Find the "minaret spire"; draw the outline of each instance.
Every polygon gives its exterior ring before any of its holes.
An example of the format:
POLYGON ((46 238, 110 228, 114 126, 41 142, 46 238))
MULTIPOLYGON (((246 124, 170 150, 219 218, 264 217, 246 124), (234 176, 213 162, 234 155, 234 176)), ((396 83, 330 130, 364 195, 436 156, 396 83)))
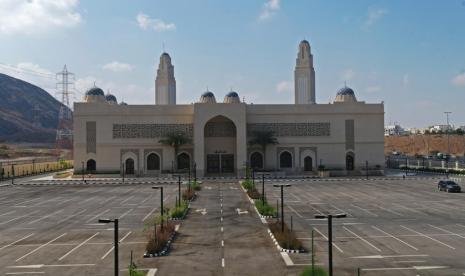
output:
POLYGON ((294 73, 295 93, 295 104, 315 104, 315 71, 313 65, 313 56, 311 53, 310 43, 305 39, 300 42, 298 54, 296 60, 296 64, 294 73))
MULTIPOLYGON (((160 58, 159 66, 157 72, 155 83, 155 92, 156 104, 159 105, 176 104, 176 81, 174 75, 174 67, 171 62, 171 58, 167 52, 163 52, 160 58)), ((163 46, 164 49, 164 43, 163 46)))

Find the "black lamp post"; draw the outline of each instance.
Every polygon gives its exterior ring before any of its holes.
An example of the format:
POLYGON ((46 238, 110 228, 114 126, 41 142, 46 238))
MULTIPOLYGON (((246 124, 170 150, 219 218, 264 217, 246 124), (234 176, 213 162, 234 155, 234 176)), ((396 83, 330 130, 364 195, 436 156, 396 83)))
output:
POLYGON ((14 165, 11 165, 12 176, 11 181, 12 186, 14 183, 15 174, 14 165))
POLYGON ((197 182, 197 178, 196 167, 196 163, 194 162, 193 166, 194 180, 196 182, 197 182))
POLYGON ((366 160, 366 179, 368 180, 369 179, 368 168, 368 160, 366 160))
POLYGON ((264 188, 265 178, 263 173, 262 175, 262 206, 264 206, 265 200, 265 192, 264 188))
POLYGON ((179 200, 178 198, 179 205, 177 206, 181 206, 181 202, 180 204, 181 200, 181 177, 182 176, 178 175, 178 192, 179 200))
POLYGON ((101 223, 107 224, 110 223, 114 223, 114 275, 117 276, 118 276, 119 272, 118 257, 118 243, 119 245, 118 236, 118 219, 99 219, 98 222, 101 223))
POLYGON ((329 214, 327 215, 315 215, 315 218, 319 219, 323 219, 327 218, 328 222, 328 256, 329 272, 329 276, 333 276, 333 271, 332 252, 332 218, 344 218, 348 215, 344 214, 339 214, 333 215, 329 214))
POLYGON ((160 189, 161 191, 161 203, 160 201, 161 209, 161 230, 163 233, 163 221, 164 219, 163 215, 164 217, 163 202, 163 187, 161 186, 153 186, 152 189, 160 189))
POLYGON ((274 187, 280 187, 281 193, 281 224, 282 232, 284 232, 284 202, 283 191, 284 187, 289 187, 292 185, 288 184, 273 184, 274 187))
POLYGON ((122 171, 123 169, 122 176, 122 181, 124 185, 125 179, 125 162, 123 162, 122 165, 122 171))
POLYGON ((82 176, 82 180, 84 183, 84 161, 81 161, 82 168, 81 172, 82 176))

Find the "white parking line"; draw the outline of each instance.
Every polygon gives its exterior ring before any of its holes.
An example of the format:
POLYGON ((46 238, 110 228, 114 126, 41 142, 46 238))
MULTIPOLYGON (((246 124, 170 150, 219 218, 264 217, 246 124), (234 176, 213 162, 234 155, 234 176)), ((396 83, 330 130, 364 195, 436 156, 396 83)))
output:
POLYGON ((404 216, 404 215, 398 212, 391 210, 387 208, 382 207, 378 205, 376 206, 380 209, 399 216, 404 216))
POLYGON ((147 273, 147 276, 155 276, 155 275, 157 271, 157 269, 149 269, 147 273))
POLYGON ((40 246, 31 251, 19 258, 14 261, 17 262, 21 260, 34 253, 40 249, 48 245, 62 237, 66 235, 68 233, 65 233, 61 235, 40 246))
POLYGON ((438 240, 424 234, 416 231, 405 226, 401 225, 399 225, 403 228, 410 231, 415 233, 421 236, 429 239, 434 241, 451 249, 455 250, 456 248, 453 247, 449 245, 438 240))
POLYGON ((366 209, 353 204, 352 205, 352 206, 369 214, 373 216, 378 217, 378 215, 366 209))
MULTIPOLYGON (((322 232, 317 229, 318 228, 313 227, 314 230, 318 233, 327 241, 328 241, 328 237, 323 234, 322 232)), ((333 242, 334 243, 332 243, 335 248, 341 253, 343 253, 343 250, 340 248, 333 242)))
POLYGON ((1 250, 8 247, 13 245, 19 242, 28 238, 33 235, 35 234, 32 233, 22 238, 11 243, 0 248, 0 250, 1 250))
POLYGON ((348 227, 343 226, 342 228, 344 229, 356 237, 363 241, 370 246, 376 250, 381 252, 381 249, 378 248, 374 245, 365 239, 361 237, 352 231, 347 228, 348 227))
POLYGON ((24 215, 11 219, 7 221, 0 222, 0 225, 6 224, 7 223, 18 220, 22 218, 27 217, 40 211, 34 211, 28 214, 24 215))
POLYGON ((339 208, 334 205, 330 204, 331 207, 336 210, 342 213, 344 213, 348 216, 352 217, 354 216, 350 214, 350 213, 339 208))
POLYGON ((9 275, 17 275, 32 274, 45 274, 45 272, 38 271, 34 272, 30 271, 32 272, 8 272, 4 274, 9 275))
POLYGON ((386 232, 375 226, 370 226, 373 228, 387 235, 392 238, 393 238, 398 241, 417 251, 418 251, 418 248, 417 248, 402 240, 394 236, 393 235, 386 232))
POLYGON ((110 209, 108 209, 98 214, 86 221, 86 223, 93 221, 93 220, 102 215, 110 211, 110 209))
POLYGON ((222 260, 222 267, 225 267, 225 261, 223 257, 222 260))
POLYGON ((142 220, 143 223, 152 213, 156 211, 158 207, 156 207, 152 209, 142 220))
POLYGON ((85 209, 81 211, 72 215, 68 216, 61 220, 56 223, 59 224, 70 219, 71 218, 79 215, 87 211, 87 209, 85 209))
POLYGON ((279 252, 281 253, 281 257, 282 257, 286 265, 286 266, 290 266, 294 265, 293 261, 292 261, 287 252, 279 252))
POLYGON ((111 196, 113 197, 110 197, 100 203, 102 205, 115 198, 117 197, 115 196, 111 196))
POLYGON ((69 255, 74 251, 81 247, 82 246, 93 238, 99 234, 99 232, 96 233, 78 245, 69 251, 64 255, 58 259, 60 261, 67 257, 69 255))
POLYGON ((0 215, 0 217, 3 216, 11 214, 17 211, 11 211, 0 215))
POLYGON ((32 224, 40 221, 53 216, 59 213, 63 212, 63 210, 59 210, 55 212, 45 216, 39 218, 35 220, 29 222, 28 224, 32 224))
MULTIPOLYGON (((114 249, 114 246, 112 246, 111 249, 106 252, 101 258, 101 260, 105 259, 114 249)), ((119 240, 119 243, 123 242, 124 240, 125 239, 133 232, 129 231, 124 237, 119 240)))
POLYGON ((461 238, 465 238, 465 236, 455 233, 452 232, 442 228, 428 224, 429 226, 442 231, 449 234, 460 237, 461 238))
POLYGON ((131 212, 132 211, 135 209, 131 209, 121 215, 120 217, 119 215, 119 219, 121 219, 131 212))
POLYGON ((128 201, 134 197, 134 195, 133 195, 131 196, 130 196, 121 202, 121 204, 123 204, 127 201, 128 201))
POLYGON ((289 205, 286 206, 298 216, 301 218, 303 218, 303 216, 299 213, 292 207, 289 205))

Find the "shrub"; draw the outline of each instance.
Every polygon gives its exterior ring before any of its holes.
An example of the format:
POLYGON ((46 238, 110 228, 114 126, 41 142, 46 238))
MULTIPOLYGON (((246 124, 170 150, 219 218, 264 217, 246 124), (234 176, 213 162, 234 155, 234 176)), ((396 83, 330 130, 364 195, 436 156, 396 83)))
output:
POLYGON ((244 180, 241 184, 244 189, 249 190, 254 188, 253 185, 253 184, 252 180, 248 179, 246 180, 244 180))
POLYGON ((305 268, 303 272, 299 275, 302 276, 326 276, 328 275, 326 271, 323 268, 316 266, 313 268, 314 272, 312 274, 312 266, 305 268))
POLYGON ((274 216, 275 214, 275 209, 265 201, 264 203, 261 199, 259 199, 255 201, 255 205, 257 209, 262 216, 274 216))
POLYGON ((170 215, 171 218, 182 218, 188 208, 188 204, 187 201, 182 201, 180 206, 178 206, 171 210, 170 215))
POLYGON ((287 226, 287 224, 284 224, 284 232, 280 231, 282 230, 281 221, 276 221, 278 222, 271 223, 270 222, 269 227, 274 236, 281 247, 286 249, 297 250, 304 250, 304 248, 301 242, 296 237, 293 231, 290 230, 287 226))
POLYGON ((163 250, 172 234, 173 233, 175 228, 174 223, 168 221, 165 225, 164 223, 164 228, 161 232, 161 228, 158 224, 156 228, 156 231, 151 231, 152 232, 148 234, 148 242, 146 246, 146 249, 147 253, 151 254, 155 254, 160 252, 163 250), (156 236, 155 238, 155 233, 156 232, 156 236))
POLYGON ((132 263, 128 266, 128 268, 129 276, 145 276, 146 274, 144 272, 137 270, 137 268, 136 264, 132 263))
POLYGON ((199 183, 195 181, 193 181, 192 184, 192 189, 195 191, 199 191, 201 190, 201 186, 200 183, 199 183))
POLYGON ((261 198, 261 194, 256 190, 258 189, 252 188, 247 190, 247 194, 248 194, 250 198, 255 199, 259 199, 261 198))
POLYGON ((194 198, 195 194, 195 193, 194 189, 186 189, 188 190, 184 190, 182 194, 182 199, 186 201, 192 200, 194 198))

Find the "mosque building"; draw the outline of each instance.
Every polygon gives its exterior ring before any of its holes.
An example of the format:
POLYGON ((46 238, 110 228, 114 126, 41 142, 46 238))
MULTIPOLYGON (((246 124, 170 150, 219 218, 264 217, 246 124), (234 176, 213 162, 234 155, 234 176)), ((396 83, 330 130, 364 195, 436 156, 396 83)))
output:
POLYGON ((81 170, 79 163, 86 172, 122 174, 138 176, 156 176, 190 168, 196 170, 197 176, 243 176, 247 165, 259 170, 281 175, 297 175, 312 174, 322 169, 340 175, 362 174, 367 165, 372 168, 384 168, 384 104, 358 101, 353 90, 346 86, 340 89, 332 103, 325 104, 315 103, 315 73, 309 41, 304 40, 299 44, 294 73, 294 104, 253 104, 242 102, 237 91, 226 92, 221 102, 222 94, 209 91, 202 93, 198 101, 192 104, 176 104, 176 81, 171 57, 166 52, 161 55, 155 81, 155 104, 137 105, 118 103, 114 95, 106 94, 98 87, 91 88, 86 92, 84 102, 75 102, 74 107, 74 157, 77 171, 81 170), (185 142, 177 148, 159 141, 174 133, 185 138, 185 142), (254 144, 250 141, 265 137, 277 143, 254 144))

